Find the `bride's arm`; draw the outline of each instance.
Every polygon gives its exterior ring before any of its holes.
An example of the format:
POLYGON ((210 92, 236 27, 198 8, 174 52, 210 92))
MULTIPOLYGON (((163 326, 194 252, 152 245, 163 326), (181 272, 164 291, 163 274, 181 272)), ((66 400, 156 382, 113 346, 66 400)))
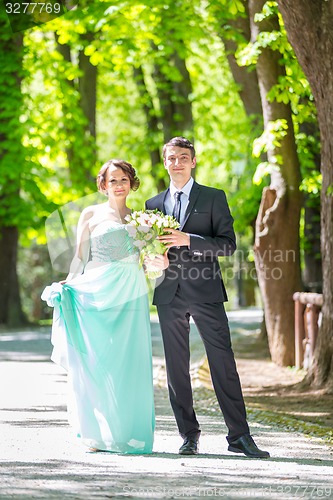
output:
POLYGON ((71 263, 68 276, 67 276, 65 281, 69 281, 83 273, 85 266, 88 262, 90 250, 90 240, 89 221, 92 216, 93 212, 92 207, 88 207, 83 210, 79 219, 77 229, 77 238, 76 251, 71 263))

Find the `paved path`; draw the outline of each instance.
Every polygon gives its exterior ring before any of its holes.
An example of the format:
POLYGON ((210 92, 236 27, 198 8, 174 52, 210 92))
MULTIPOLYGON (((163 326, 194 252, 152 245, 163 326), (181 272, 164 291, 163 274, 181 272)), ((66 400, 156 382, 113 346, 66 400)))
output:
MULTIPOLYGON (((48 360, 50 351, 49 330, 0 333, 0 498, 25 499, 58 499, 159 498, 225 498, 232 499, 261 498, 267 499, 316 498, 333 498, 333 450, 319 441, 313 440, 300 434, 262 424, 250 419, 252 433, 260 446, 272 452, 269 460, 255 460, 228 452, 225 437, 225 428, 218 413, 214 417, 198 415, 202 428, 200 448, 201 454, 195 457, 181 457, 176 453, 181 442, 170 409, 165 388, 156 386, 156 435, 153 455, 147 456, 123 456, 106 453, 90 454, 75 441, 67 424, 66 413, 66 378, 62 370, 48 360)), ((158 325, 153 322, 153 338, 155 373, 163 371, 158 325)), ((195 332, 193 338, 197 358, 201 355, 195 332)))

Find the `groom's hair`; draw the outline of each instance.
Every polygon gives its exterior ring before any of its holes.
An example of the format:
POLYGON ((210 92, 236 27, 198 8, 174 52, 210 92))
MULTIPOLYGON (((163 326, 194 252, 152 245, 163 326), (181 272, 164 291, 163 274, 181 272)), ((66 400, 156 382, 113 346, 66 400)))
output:
POLYGON ((171 146, 189 149, 191 153, 191 155, 192 161, 195 156, 195 150, 194 146, 189 140, 184 137, 178 136, 180 137, 175 137, 168 141, 163 147, 163 158, 165 158, 166 152, 166 148, 171 146))

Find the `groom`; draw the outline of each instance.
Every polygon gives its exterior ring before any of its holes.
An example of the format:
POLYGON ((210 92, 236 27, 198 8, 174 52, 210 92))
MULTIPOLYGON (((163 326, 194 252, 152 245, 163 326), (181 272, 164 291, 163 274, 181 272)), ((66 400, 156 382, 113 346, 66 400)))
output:
POLYGON ((189 369, 190 361, 189 338, 189 321, 191 315, 204 342, 215 392, 228 429, 228 451, 243 453, 248 457, 263 458, 269 457, 269 453, 258 448, 250 435, 240 383, 231 346, 229 326, 223 303, 228 299, 222 279, 217 257, 232 255, 236 248, 233 219, 230 213, 225 194, 222 190, 200 185, 193 180, 191 173, 196 164, 195 150, 190 141, 182 137, 175 137, 163 146, 164 165, 170 175, 170 188, 146 202, 146 209, 157 209, 167 214, 176 216, 180 223, 180 230, 170 230, 170 233, 159 238, 167 245, 170 264, 166 270, 164 279, 155 290, 153 302, 157 307, 162 332, 166 362, 169 396, 180 434, 185 441, 178 452, 183 455, 197 454, 200 429, 193 406, 192 390, 189 369))

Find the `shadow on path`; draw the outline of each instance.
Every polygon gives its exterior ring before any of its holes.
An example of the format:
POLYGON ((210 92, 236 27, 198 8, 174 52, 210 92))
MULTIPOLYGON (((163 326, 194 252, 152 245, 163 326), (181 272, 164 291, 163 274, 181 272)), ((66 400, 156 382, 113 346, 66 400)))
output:
MULTIPOLYGON (((166 388, 155 386, 156 418, 156 434, 153 454, 140 456, 105 453, 90 453, 77 442, 67 422, 66 403, 66 378, 63 371, 49 361, 50 351, 49 328, 36 331, 29 330, 0 334, 1 349, 0 358, 0 433, 1 437, 0 458, 0 498, 11 498, 16 500, 47 499, 150 498, 193 498, 222 497, 232 499, 261 498, 265 499, 314 498, 333 498, 332 468, 333 464, 332 450, 321 442, 310 439, 297 432, 262 423, 252 416, 250 422, 253 435, 260 446, 271 451, 271 458, 266 460, 254 460, 227 451, 226 428, 219 412, 207 415, 199 408, 198 415, 202 430, 199 456, 185 457, 177 454, 181 443, 170 407, 166 388)), ((255 323, 253 315, 246 320, 246 316, 238 317, 234 335, 251 335, 245 332, 255 331, 260 319, 255 323)), ((154 355, 160 362, 163 354, 157 323, 152 321, 154 355)), ((194 361, 204 355, 201 340, 193 327, 190 340, 194 345, 194 361)), ((200 390, 195 390, 195 397, 200 400, 200 390)))

